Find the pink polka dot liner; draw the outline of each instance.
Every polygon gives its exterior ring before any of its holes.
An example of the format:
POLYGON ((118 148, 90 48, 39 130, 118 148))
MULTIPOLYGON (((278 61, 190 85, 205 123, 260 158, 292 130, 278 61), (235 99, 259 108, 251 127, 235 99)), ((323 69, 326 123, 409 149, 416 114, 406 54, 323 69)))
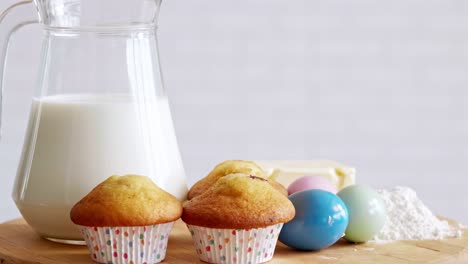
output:
POLYGON ((174 222, 149 226, 125 227, 96 227, 78 226, 86 242, 92 258, 95 262, 113 264, 134 264, 157 263, 161 262, 165 257, 169 235, 174 223, 174 222))
POLYGON ((190 225, 187 225, 192 236, 194 246, 201 261, 212 263, 221 263, 226 264, 230 263, 239 264, 253 264, 266 262, 272 260, 278 238, 280 232, 283 224, 276 224, 278 225, 269 226, 265 228, 257 228, 248 230, 242 229, 218 229, 208 228, 190 225))

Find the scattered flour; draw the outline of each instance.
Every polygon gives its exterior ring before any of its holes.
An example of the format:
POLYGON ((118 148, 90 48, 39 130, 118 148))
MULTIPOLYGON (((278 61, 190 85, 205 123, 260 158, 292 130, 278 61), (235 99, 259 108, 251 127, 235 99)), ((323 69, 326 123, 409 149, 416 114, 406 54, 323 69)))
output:
POLYGON ((317 256, 322 259, 329 260, 334 260, 339 259, 337 257, 329 256, 321 255, 317 256))
POLYGON ((397 240, 437 240, 452 237, 460 237, 462 234, 462 229, 459 227, 452 227, 447 221, 439 220, 423 203, 417 196, 415 191, 407 187, 396 187, 389 190, 378 190, 383 200, 387 210, 387 217, 385 225, 379 234, 374 238, 376 242, 383 242, 397 240))
POLYGON ((360 247, 360 249, 367 251, 374 251, 375 249, 376 248, 366 247, 360 247))

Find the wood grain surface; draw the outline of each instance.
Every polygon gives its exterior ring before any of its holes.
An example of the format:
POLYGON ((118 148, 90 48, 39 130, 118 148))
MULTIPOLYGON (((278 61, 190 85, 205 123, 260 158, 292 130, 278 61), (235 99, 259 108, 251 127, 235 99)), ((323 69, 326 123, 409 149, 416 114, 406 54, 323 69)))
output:
MULTIPOLYGON (((437 241, 401 241, 384 244, 369 243, 361 244, 351 244, 341 240, 330 248, 316 252, 301 252, 289 248, 279 242, 273 259, 270 263, 358 263, 362 264, 371 263, 390 263, 394 264, 405 263, 468 263, 468 232, 466 228, 462 237, 437 241)), ((93 263, 85 246, 65 245, 48 241, 39 237, 26 223, 23 219, 19 219, 0 225, 0 264, 16 264, 23 263, 28 264, 93 263)), ((170 236, 167 254, 164 263, 200 263, 193 247, 190 234, 183 222, 179 221, 175 224, 170 236)), ((279 177, 280 182, 286 185, 302 174, 285 171, 279 177)), ((308 167, 308 161, 281 162, 283 167, 308 167)), ((273 168, 279 163, 275 162, 263 162, 262 167, 273 168)), ((459 225, 452 221, 448 221, 453 225, 459 225)))
MULTIPOLYGON (((461 238, 436 241, 402 241, 384 244, 369 243, 361 244, 351 244, 341 240, 330 248, 316 252, 302 252, 291 249, 282 244, 278 243, 274 258, 270 263, 397 263, 468 263, 468 229, 461 238)), ((37 264, 76 263, 93 263, 85 246, 64 245, 48 241, 39 237, 23 220, 21 219, 0 225, 0 263, 5 264, 33 263, 37 264)), ((167 255, 164 263, 200 263, 193 247, 190 234, 183 222, 178 221, 175 225, 170 237, 167 255)))

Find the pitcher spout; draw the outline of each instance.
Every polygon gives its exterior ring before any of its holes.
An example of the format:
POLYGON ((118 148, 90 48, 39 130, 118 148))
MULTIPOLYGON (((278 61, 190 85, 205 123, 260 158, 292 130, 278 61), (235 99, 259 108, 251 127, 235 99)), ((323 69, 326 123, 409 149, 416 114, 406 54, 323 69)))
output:
POLYGON ((125 27, 139 25, 156 25, 160 8, 161 0, 138 0, 126 1, 104 0, 35 0, 40 20, 45 26, 55 28, 70 28, 75 29, 90 28, 125 27))

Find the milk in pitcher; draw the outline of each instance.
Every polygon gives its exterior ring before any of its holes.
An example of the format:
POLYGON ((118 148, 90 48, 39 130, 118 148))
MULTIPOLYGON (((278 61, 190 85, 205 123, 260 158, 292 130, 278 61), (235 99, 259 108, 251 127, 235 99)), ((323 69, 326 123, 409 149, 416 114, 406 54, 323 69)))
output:
POLYGON ((62 95, 58 96, 49 96, 34 100, 24 148, 13 196, 19 209, 29 224, 44 237, 67 237, 71 239, 82 240, 81 236, 70 220, 69 213, 72 206, 89 192, 94 187, 111 175, 137 174, 151 177, 160 187, 183 200, 186 194, 185 176, 177 145, 168 102, 166 97, 145 101, 146 99, 123 95, 62 95), (55 223, 52 229, 50 223, 55 223))

